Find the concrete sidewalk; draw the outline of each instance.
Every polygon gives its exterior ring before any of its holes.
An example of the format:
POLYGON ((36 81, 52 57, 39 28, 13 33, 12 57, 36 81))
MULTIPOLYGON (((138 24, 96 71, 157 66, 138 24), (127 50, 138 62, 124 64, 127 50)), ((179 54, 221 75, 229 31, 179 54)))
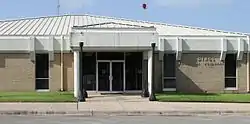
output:
POLYGON ((171 102, 173 103, 165 102, 149 102, 148 99, 143 99, 138 96, 93 96, 87 99, 87 102, 78 104, 76 103, 0 103, 0 114, 8 114, 25 115, 29 114, 36 115, 80 115, 84 116, 105 115, 173 115, 184 115, 188 116, 195 115, 213 115, 217 114, 221 115, 234 114, 239 114, 250 115, 250 104, 223 103, 187 103, 171 102))

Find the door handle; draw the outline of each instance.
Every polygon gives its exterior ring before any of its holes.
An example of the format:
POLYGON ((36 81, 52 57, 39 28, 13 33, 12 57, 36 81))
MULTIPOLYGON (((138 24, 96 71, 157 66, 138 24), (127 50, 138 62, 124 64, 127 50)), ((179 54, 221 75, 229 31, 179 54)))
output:
POLYGON ((113 79, 113 76, 109 76, 109 78, 112 82, 113 79))

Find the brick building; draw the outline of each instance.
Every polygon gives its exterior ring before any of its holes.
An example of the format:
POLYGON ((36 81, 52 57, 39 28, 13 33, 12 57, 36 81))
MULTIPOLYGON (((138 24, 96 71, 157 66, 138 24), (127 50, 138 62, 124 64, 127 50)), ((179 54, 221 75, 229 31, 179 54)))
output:
POLYGON ((88 15, 65 15, 63 16, 53 16, 0 21, 0 91, 41 91, 39 90, 53 91, 64 90, 77 92, 79 79, 79 42, 84 42, 83 69, 82 67, 84 80, 87 84, 88 91, 109 92, 124 92, 141 91, 143 83, 147 84, 149 89, 151 86, 151 80, 152 56, 150 44, 156 42, 155 77, 155 86, 157 91, 205 92, 227 92, 244 93, 249 92, 249 60, 250 42, 247 34, 183 26, 132 20, 118 18, 88 15))

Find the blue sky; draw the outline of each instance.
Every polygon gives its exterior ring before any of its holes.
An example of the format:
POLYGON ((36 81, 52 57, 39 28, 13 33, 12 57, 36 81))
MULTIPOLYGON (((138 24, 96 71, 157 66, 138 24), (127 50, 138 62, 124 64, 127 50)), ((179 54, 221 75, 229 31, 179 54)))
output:
MULTIPOLYGON (((249 16, 250 8, 250 0, 61 0, 61 14, 85 14, 83 13, 98 15, 121 17, 132 19, 146 20, 160 22, 164 22, 174 24, 186 25, 217 29, 230 31, 243 32, 250 33, 250 14, 249 16), (145 12, 141 6, 144 2, 148 4, 148 8, 145 12)), ((0 20, 27 17, 45 16, 52 15, 57 15, 57 0, 0 0, 0 20)))

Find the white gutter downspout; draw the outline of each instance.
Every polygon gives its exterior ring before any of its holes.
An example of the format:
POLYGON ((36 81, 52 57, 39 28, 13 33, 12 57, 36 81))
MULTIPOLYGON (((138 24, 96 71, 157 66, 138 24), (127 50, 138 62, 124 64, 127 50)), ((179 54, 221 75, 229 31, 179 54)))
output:
POLYGON ((249 78, 250 74, 250 60, 248 59, 250 59, 249 55, 250 49, 250 39, 248 35, 247 37, 248 48, 247 53, 247 92, 249 92, 250 91, 249 87, 250 89, 250 76, 249 78))
POLYGON ((61 56, 61 63, 59 64, 61 64, 60 68, 61 66, 61 72, 60 70, 61 73, 61 77, 60 75, 61 79, 61 89, 60 87, 61 91, 64 91, 64 56, 63 58, 64 53, 63 55, 64 49, 64 37, 62 34, 61 39, 61 50, 60 54, 61 52, 60 58, 61 56))

